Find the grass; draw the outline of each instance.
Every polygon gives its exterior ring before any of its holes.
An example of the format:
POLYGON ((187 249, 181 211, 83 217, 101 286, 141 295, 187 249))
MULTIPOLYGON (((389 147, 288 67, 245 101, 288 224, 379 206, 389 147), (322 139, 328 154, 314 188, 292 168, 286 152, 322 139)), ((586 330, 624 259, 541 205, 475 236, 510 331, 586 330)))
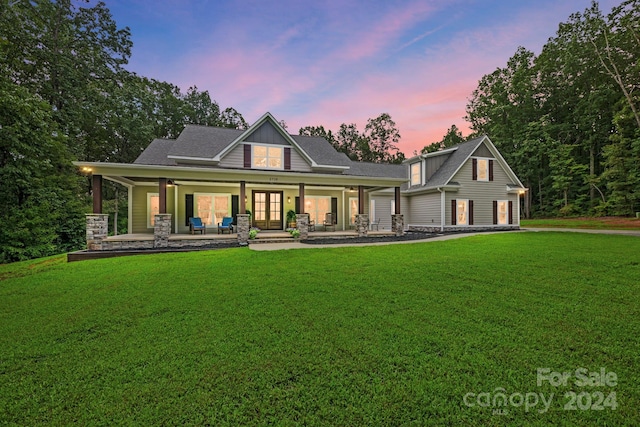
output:
POLYGON ((563 218, 539 219, 521 220, 521 227, 558 228, 571 228, 594 229, 629 230, 640 230, 640 218, 614 217, 580 217, 576 218, 563 218))
POLYGON ((376 247, 313 249, 257 253, 246 248, 108 259, 67 264, 61 256, 0 267, 0 424, 17 425, 275 425, 639 425, 640 307, 640 240, 636 237, 566 233, 511 233, 475 236, 457 240, 376 247), (536 385, 536 368, 562 372, 583 367, 596 372, 602 367, 617 374, 617 386, 577 387, 572 378, 566 386, 536 385), (530 393, 555 394, 548 412, 540 414, 541 404, 526 411, 524 406, 467 407, 462 398, 468 393, 498 393, 503 388, 507 396, 530 393), (564 411, 565 393, 590 393, 599 392, 616 394, 618 409, 564 411), (506 409, 500 416, 493 409, 506 409))

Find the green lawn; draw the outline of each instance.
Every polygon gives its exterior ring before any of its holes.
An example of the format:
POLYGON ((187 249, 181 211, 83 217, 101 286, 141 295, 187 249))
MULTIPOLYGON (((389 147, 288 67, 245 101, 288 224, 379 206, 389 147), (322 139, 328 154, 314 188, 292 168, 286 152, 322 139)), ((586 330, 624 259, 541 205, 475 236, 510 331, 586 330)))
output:
POLYGON ((640 230, 640 218, 620 217, 580 217, 576 218, 562 218, 540 219, 521 220, 521 227, 562 228, 602 229, 640 230))
POLYGON ((640 425, 640 237, 565 233, 506 233, 443 241, 390 246, 255 252, 246 248, 108 259, 67 264, 62 256, 0 267, 0 425, 9 425, 281 425, 579 425, 640 425), (575 370, 615 372, 618 381, 600 387, 576 386, 575 370), (572 373, 566 385, 537 384, 536 368, 572 373), (551 406, 544 414, 541 400, 536 407, 519 406, 522 396, 531 402, 542 393, 551 406), (513 404, 480 406, 501 392, 512 398, 513 404), (563 410, 573 392, 577 397, 574 410, 563 410))

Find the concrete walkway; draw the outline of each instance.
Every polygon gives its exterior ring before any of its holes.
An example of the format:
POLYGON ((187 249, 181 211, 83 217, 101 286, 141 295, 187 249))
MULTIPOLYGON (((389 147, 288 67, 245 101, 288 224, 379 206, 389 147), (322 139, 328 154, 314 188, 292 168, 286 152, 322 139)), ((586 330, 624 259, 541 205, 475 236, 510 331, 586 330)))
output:
MULTIPOLYGON (((424 239, 397 241, 375 242, 375 238, 372 238, 372 243, 348 243, 326 244, 306 244, 298 242, 272 243, 254 244, 250 244, 249 248, 253 250, 260 251, 285 250, 288 249, 305 249, 326 248, 375 246, 395 244, 405 244, 431 242, 461 238, 481 234, 485 235, 490 234, 504 233, 506 231, 497 231, 495 232, 486 232, 459 234, 453 234, 445 235, 424 239)), ((519 232, 517 231, 508 231, 511 232, 519 232)))
POLYGON ((640 231, 632 230, 614 230, 592 229, 549 228, 523 228, 518 231, 502 231, 444 235, 426 239, 402 241, 395 241, 363 243, 316 244, 306 244, 298 242, 250 244, 249 248, 256 251, 268 251, 294 249, 334 248, 341 247, 374 246, 397 244, 402 244, 421 243, 457 239, 482 234, 482 235, 503 233, 524 232, 546 232, 550 231, 561 232, 572 232, 596 234, 626 235, 640 237, 640 231))

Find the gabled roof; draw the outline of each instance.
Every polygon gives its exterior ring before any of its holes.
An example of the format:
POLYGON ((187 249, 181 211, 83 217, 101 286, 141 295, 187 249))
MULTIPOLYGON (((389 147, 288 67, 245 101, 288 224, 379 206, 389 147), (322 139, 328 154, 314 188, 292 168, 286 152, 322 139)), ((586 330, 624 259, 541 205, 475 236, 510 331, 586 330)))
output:
MULTIPOLYGON (((451 181, 456 174, 483 142, 513 181, 514 185, 520 188, 525 188, 494 145, 486 135, 465 142, 442 151, 450 153, 448 158, 423 186, 411 186, 408 191, 416 191, 447 186, 460 185, 451 181)), ((430 153, 421 156, 426 157, 437 153, 430 153)))

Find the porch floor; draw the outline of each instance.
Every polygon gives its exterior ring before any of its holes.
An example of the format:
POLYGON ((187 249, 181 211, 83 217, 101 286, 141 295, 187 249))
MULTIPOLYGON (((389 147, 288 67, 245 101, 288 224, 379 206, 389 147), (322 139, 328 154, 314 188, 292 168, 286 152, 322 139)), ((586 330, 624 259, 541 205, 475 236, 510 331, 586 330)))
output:
MULTIPOLYGON (((173 241, 180 240, 233 240, 237 239, 237 233, 231 233, 219 234, 215 233, 201 234, 186 234, 171 234, 168 239, 173 241)), ((348 238, 357 237, 357 232, 353 230, 338 230, 336 231, 319 231, 309 232, 309 239, 318 238, 348 238)), ((124 234, 113 236, 109 236, 104 240, 111 242, 154 241, 154 235, 146 233, 134 233, 132 234, 124 234)), ((293 238, 287 231, 261 231, 257 236, 255 240, 278 239, 293 238)), ((382 231, 368 231, 369 236, 387 236, 395 234, 387 230, 382 231)))

